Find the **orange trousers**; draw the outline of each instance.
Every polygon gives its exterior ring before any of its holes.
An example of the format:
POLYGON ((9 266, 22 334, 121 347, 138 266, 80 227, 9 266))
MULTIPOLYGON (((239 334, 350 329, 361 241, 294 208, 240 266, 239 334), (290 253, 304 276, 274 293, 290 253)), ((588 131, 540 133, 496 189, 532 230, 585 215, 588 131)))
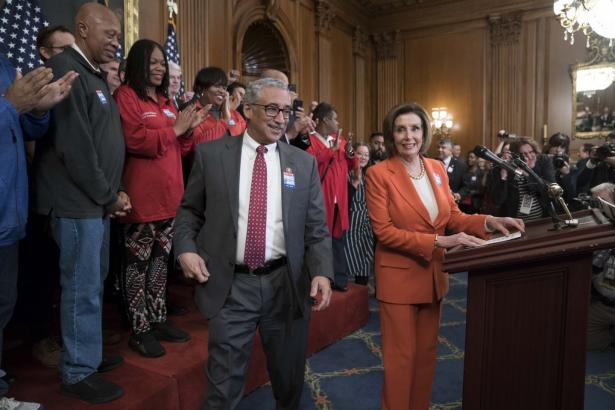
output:
POLYGON ((433 376, 435 371, 437 344, 441 307, 441 300, 430 304, 403 305, 380 302, 380 314, 384 369, 384 385, 381 400, 381 406, 383 410, 428 410, 431 397, 433 376))

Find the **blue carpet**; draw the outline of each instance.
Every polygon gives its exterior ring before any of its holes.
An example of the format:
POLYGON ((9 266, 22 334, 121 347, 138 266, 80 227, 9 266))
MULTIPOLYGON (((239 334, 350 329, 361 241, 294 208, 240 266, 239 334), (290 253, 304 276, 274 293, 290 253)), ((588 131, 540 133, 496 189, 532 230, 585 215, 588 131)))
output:
MULTIPOLYGON (((380 393, 383 381, 380 333, 378 314, 378 305, 372 293, 370 300, 370 318, 366 326, 349 336, 309 358, 306 371, 306 382, 301 401, 300 409, 339 410, 374 410, 380 408, 380 393)), ((440 331, 436 372, 434 380, 431 410, 457 410, 461 408, 465 330, 467 276, 463 274, 450 275, 450 291, 444 303, 440 331)), ((615 349, 602 352, 587 352, 587 358, 585 388, 585 410, 615 410, 615 349)), ((244 398, 238 408, 239 410, 274 409, 275 405, 270 385, 266 385, 244 398)))

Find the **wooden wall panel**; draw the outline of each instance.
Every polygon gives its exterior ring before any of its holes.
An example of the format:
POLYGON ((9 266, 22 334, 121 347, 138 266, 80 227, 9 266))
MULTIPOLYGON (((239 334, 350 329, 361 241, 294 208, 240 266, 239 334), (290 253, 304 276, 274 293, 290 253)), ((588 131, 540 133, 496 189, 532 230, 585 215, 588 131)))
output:
MULTIPOLYGON (((553 20, 549 22, 549 64, 547 68, 548 78, 547 92, 548 98, 548 136, 560 130, 570 136, 572 129, 572 80, 570 74, 570 67, 577 63, 582 62, 586 57, 585 41, 584 36, 577 37, 577 41, 573 46, 563 40, 563 31, 557 21, 553 20)), ((571 146, 574 151, 585 141, 582 140, 573 140, 571 146)))
POLYGON ((344 136, 350 131, 356 132, 356 128, 354 128, 354 103, 353 99, 354 79, 354 72, 352 38, 350 35, 334 27, 331 31, 331 43, 330 54, 326 57, 330 62, 329 67, 331 80, 329 94, 327 101, 334 105, 337 110, 340 127, 344 129, 344 136))
MULTIPOLYGON (((382 117, 397 102, 416 100, 429 110, 436 106, 447 106, 457 125, 451 134, 466 150, 478 143, 491 144, 496 131, 503 128, 542 140, 543 125, 547 124, 548 134, 558 131, 571 132, 571 83, 569 67, 585 58, 584 36, 579 36, 574 46, 563 41, 563 32, 552 13, 552 0, 456 0, 437 2, 419 2, 403 10, 377 16, 370 15, 350 0, 279 0, 272 2, 261 0, 179 0, 178 37, 185 76, 188 85, 198 69, 207 65, 217 65, 227 69, 240 66, 241 44, 237 37, 242 29, 242 23, 265 17, 266 5, 276 4, 277 9, 276 26, 281 29, 292 53, 291 81, 297 83, 300 95, 308 106, 310 100, 327 99, 337 106, 344 129, 360 132, 359 139, 365 139, 372 131, 380 129, 382 117), (523 21, 517 44, 493 44, 488 18, 497 18, 511 13, 518 13, 523 21), (395 51, 387 57, 382 56, 382 44, 374 43, 375 37, 383 38, 383 27, 389 34, 397 32, 395 51), (362 28, 368 39, 361 54, 356 54, 353 39, 357 28, 362 28), (325 2, 327 6, 327 26, 322 34, 317 24, 322 24, 317 8, 325 2)), ((139 0, 141 36, 163 42, 166 35, 166 2, 162 0, 139 0)))
POLYGON ((168 14, 166 6, 166 2, 159 1, 153 2, 148 2, 141 0, 139 3, 139 30, 140 38, 147 38, 155 41, 163 45, 166 39, 167 20, 168 14))
MULTIPOLYGON (((231 52, 232 36, 229 18, 227 14, 229 2, 225 1, 208 0, 208 4, 207 13, 204 19, 202 14, 194 16, 201 21, 197 26, 197 30, 207 30, 208 35, 207 44, 209 48, 207 64, 220 67, 228 71, 228 56, 231 52)), ((198 43, 194 45, 202 48, 204 44, 198 43)), ((202 0, 192 0, 198 2, 202 0)))
POLYGON ((304 101, 304 106, 307 108, 312 100, 317 99, 318 88, 317 83, 318 72, 317 65, 313 63, 317 60, 317 52, 316 35, 314 31, 315 22, 312 3, 298 2, 297 21, 298 33, 302 33, 298 45, 299 60, 301 61, 298 72, 298 78, 291 80, 298 83, 298 93, 304 101))
POLYGON ((180 48, 180 56, 184 82, 187 90, 191 90, 195 76, 199 69, 208 65, 208 52, 210 48, 209 38, 205 16, 207 15, 209 8, 210 0, 184 0, 179 3, 179 15, 177 19, 177 35, 180 48))
MULTIPOLYGON (((451 137, 462 146, 464 153, 475 145, 482 142, 483 132, 483 115, 484 106, 483 89, 484 65, 483 60, 484 36, 482 31, 474 30, 469 32, 405 40, 405 57, 402 68, 402 72, 405 78, 404 101, 421 103, 431 114, 431 108, 445 106, 453 116, 454 126, 451 137)), ((435 153, 437 141, 433 141, 430 152, 435 153)), ((392 107, 386 107, 387 111, 392 107)))

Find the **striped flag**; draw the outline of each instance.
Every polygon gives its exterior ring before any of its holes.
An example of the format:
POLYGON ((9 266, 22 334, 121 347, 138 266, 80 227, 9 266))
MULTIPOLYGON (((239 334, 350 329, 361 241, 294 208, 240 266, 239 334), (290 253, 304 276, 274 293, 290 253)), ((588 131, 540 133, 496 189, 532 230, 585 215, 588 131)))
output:
MULTIPOLYGON (((168 2, 169 10, 169 16, 167 30, 167 38, 164 45, 164 49, 168 60, 180 66, 180 57, 179 48, 177 40, 176 31, 175 15, 177 12, 177 4, 173 2, 168 2)), ((179 92, 179 95, 183 95, 185 90, 184 81, 182 80, 179 92)))
POLYGON ((23 73, 29 72, 43 64, 39 57, 36 47, 36 41, 38 33, 41 28, 49 25, 44 16, 41 9, 36 0, 6 0, 6 4, 0 13, 0 52, 6 55, 15 67, 23 73))

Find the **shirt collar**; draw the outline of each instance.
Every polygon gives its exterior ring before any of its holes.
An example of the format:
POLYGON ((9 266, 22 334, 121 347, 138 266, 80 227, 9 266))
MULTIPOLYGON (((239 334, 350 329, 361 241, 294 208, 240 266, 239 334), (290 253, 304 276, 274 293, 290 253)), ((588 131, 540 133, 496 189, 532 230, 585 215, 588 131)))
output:
MULTIPOLYGON (((247 129, 246 131, 243 140, 243 146, 252 151, 249 152, 256 152, 256 150, 261 144, 256 141, 248 134, 247 129)), ((277 142, 276 142, 269 144, 265 145, 267 149, 267 152, 274 152, 277 147, 277 142)))
POLYGON ((88 59, 80 48, 76 43, 74 43, 70 46, 79 53, 86 61, 94 71, 99 73, 101 72, 100 67, 97 67, 91 63, 89 59, 88 59))

